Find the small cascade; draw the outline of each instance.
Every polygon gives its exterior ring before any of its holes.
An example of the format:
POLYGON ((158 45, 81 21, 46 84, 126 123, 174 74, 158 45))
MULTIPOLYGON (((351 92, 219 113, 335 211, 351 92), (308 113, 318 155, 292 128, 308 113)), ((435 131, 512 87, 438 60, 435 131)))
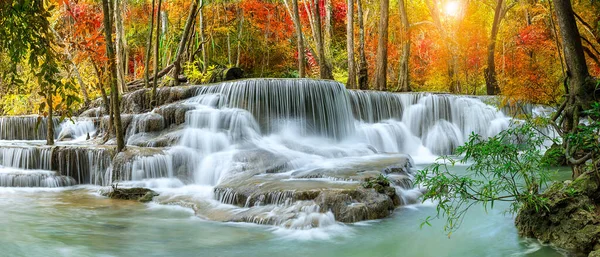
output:
POLYGON ((126 166, 122 168, 121 179, 125 181, 133 180, 135 181, 147 179, 162 178, 171 178, 174 176, 173 165, 173 157, 168 154, 156 154, 148 156, 138 156, 133 159, 129 162, 124 165, 126 166))
POLYGON ((16 168, 20 169, 33 170, 39 169, 40 170, 50 170, 52 161, 52 148, 48 147, 37 147, 29 146, 21 147, 14 146, 10 147, 4 147, 0 148, 0 166, 16 168))
POLYGON ((56 172, 43 170, 25 170, 8 168, 0 169, 0 187, 51 187, 49 188, 58 187, 62 187, 76 185, 77 183, 72 177, 56 175, 56 172))
POLYGON ((53 158, 55 161, 52 166, 59 174, 67 176, 73 177, 78 184, 86 184, 101 185, 105 186, 111 184, 111 177, 106 175, 106 171, 112 163, 112 155, 110 150, 103 148, 73 147, 56 147, 53 151, 53 158))
POLYGON ((85 140, 89 137, 94 136, 95 132, 96 132, 96 128, 92 119, 78 119, 74 121, 68 120, 61 124, 61 130, 58 136, 58 140, 71 139, 80 141, 85 140))
MULTIPOLYGON (((6 117, 0 117, 0 140, 45 140, 47 133, 47 119, 39 116, 8 116, 6 117)), ((54 117, 53 121, 55 129, 55 138, 60 132, 59 119, 54 117)))
POLYGON ((213 94, 221 95, 226 101, 219 101, 219 107, 237 108, 247 110, 253 115, 260 127, 263 134, 270 134, 275 132, 279 122, 295 120, 299 130, 306 135, 318 135, 331 138, 341 139, 354 134, 354 120, 350 103, 343 85, 337 82, 331 81, 303 79, 250 79, 245 80, 226 82, 212 86, 199 87, 196 95, 213 94))
POLYGON ((210 132, 209 134, 225 133, 229 139, 234 142, 238 142, 251 139, 256 138, 260 135, 260 129, 255 119, 248 111, 240 109, 233 109, 227 108, 221 109, 202 108, 192 111, 188 111, 186 114, 186 124, 189 128, 204 129, 203 131, 187 130, 182 141, 184 142, 188 139, 202 134, 205 132, 210 132))
POLYGON ((454 149, 463 144, 464 144, 463 136, 460 130, 456 125, 445 120, 442 119, 437 121, 435 125, 431 128, 429 130, 426 136, 424 136, 423 141, 424 145, 429 149, 435 154, 440 155, 448 155, 453 153, 454 149))
POLYGON ((348 93, 355 119, 369 123, 374 123, 391 119, 402 120, 404 114, 408 107, 415 104, 424 94, 396 94, 378 91, 357 91, 353 90, 348 93))

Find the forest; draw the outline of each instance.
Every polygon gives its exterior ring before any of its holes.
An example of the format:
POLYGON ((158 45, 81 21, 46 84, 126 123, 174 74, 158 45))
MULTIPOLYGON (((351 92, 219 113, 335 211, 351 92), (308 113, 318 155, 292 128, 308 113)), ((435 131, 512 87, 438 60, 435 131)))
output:
POLYGON ((543 256, 600 256, 600 0, 55 0, 0 0, 0 227, 0 245, 8 256, 313 256, 466 256, 470 257, 543 256))
MULTIPOLYGON (((552 4, 548 1, 432 1, 348 1, 334 0, 312 1, 206 1, 137 1, 111 1, 109 8, 114 17, 113 32, 118 89, 121 93, 148 86, 158 77, 158 87, 177 85, 179 81, 197 84, 210 82, 214 73, 235 67, 243 70, 243 77, 306 78, 334 79, 354 88, 399 92, 416 91, 447 92, 472 95, 499 94, 515 99, 548 104, 557 103, 564 92, 562 85, 566 70, 552 4)), ((51 52, 56 81, 68 86, 55 91, 54 110, 62 114, 77 110, 99 96, 102 88, 108 92, 108 63, 101 2, 88 0, 70 1, 55 0, 35 7, 34 1, 5 2, 2 7, 2 35, 7 39, 1 52, 0 79, 0 112, 9 115, 36 113, 44 101, 37 78, 45 61, 33 49, 27 50, 27 44, 46 43, 38 50, 51 52), (13 8, 33 8, 19 14, 13 8)), ((575 1, 573 6, 590 72, 597 77, 600 73, 600 6, 597 1, 575 1)))

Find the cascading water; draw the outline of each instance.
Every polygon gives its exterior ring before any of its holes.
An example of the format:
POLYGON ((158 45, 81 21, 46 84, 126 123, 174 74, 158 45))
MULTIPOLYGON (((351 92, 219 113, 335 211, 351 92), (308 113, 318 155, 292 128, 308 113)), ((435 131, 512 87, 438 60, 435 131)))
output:
MULTIPOLYGON (((192 202, 196 214, 216 220, 243 221, 298 229, 336 225, 335 217, 349 222, 386 216, 386 211, 372 213, 361 203, 328 205, 332 199, 341 199, 335 192, 352 191, 355 198, 380 197, 359 190, 363 178, 379 174, 382 169, 400 163, 405 165, 400 174, 390 175, 396 179, 394 194, 400 195, 399 203, 406 204, 414 203, 420 195, 420 190, 411 189, 413 159, 419 162, 430 160, 441 154, 450 154, 474 132, 487 137, 499 132, 508 126, 509 120, 499 111, 476 98, 428 93, 398 94, 383 92, 346 90, 342 84, 331 81, 300 79, 251 79, 197 87, 193 97, 144 113, 131 115, 126 130, 128 153, 113 159, 109 150, 102 148, 86 149, 84 138, 95 135, 94 118, 77 120, 75 124, 63 123, 61 136, 84 146, 76 147, 0 146, 0 165, 32 171, 27 174, 9 173, 1 178, 31 182, 5 183, 1 185, 29 185, 34 186, 84 184, 108 185, 117 177, 121 186, 147 186, 161 191, 159 203, 192 202), (38 182, 53 175, 34 171, 39 169, 56 171, 53 178, 61 183, 38 182), (223 203, 230 207, 214 208, 223 203), (232 208, 229 204, 237 205, 241 208, 232 208), (338 217, 342 212, 350 216, 338 217)), ((10 130, 4 129, 11 138, 31 139, 10 130)))
MULTIPOLYGON (((41 120, 39 116, 10 116, 8 117, 0 117, 0 140, 45 140, 47 131, 47 119, 43 118, 41 120)), ((59 126, 59 118, 53 120, 55 128, 59 126)), ((56 135, 60 132, 60 129, 55 129, 56 135)))

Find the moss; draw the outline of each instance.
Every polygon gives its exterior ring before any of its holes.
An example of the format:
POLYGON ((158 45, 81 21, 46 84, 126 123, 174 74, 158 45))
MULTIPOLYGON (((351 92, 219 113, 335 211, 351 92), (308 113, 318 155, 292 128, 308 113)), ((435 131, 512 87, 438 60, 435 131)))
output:
POLYGON ((113 188, 113 190, 105 194, 104 195, 112 199, 129 200, 133 200, 141 202, 148 202, 152 201, 153 197, 160 195, 152 190, 145 188, 113 188))

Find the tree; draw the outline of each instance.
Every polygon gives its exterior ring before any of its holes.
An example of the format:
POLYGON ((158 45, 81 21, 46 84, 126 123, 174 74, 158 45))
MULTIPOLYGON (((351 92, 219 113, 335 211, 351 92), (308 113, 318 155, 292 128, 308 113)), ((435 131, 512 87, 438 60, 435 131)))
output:
POLYGON ((402 92, 407 92, 411 91, 410 84, 409 63, 411 38, 409 33, 410 25, 408 20, 408 16, 406 10, 406 5, 405 0, 399 0, 399 9, 402 26, 403 43, 402 44, 402 51, 399 70, 398 87, 402 92))
POLYGON ((102 7, 104 16, 103 20, 106 42, 106 51, 108 60, 109 78, 111 93, 110 101, 112 105, 112 111, 117 144, 117 151, 120 152, 125 149, 123 129, 121 120, 119 92, 117 85, 117 75, 116 58, 113 40, 112 39, 112 27, 113 25, 110 7, 112 4, 112 0, 102 0, 102 7))
POLYGON ((304 43, 302 30, 302 26, 300 20, 299 10, 298 5, 298 0, 292 0, 292 7, 290 8, 288 1, 284 0, 284 3, 293 22, 296 34, 296 38, 298 57, 298 70, 300 79, 305 77, 305 68, 304 61, 305 57, 304 50, 304 43))
MULTIPOLYGON (((181 71, 181 63, 184 58, 184 54, 191 30, 196 19, 197 9, 200 8, 204 8, 201 6, 199 7, 200 3, 200 0, 192 0, 190 9, 182 35, 179 44, 173 64, 174 67, 172 76, 174 80, 174 85, 177 86, 179 85, 179 75, 181 71)), ((153 92, 154 96, 157 93, 153 92)), ((231 58, 229 58, 230 62, 231 64, 231 58)))
POLYGON ((57 50, 58 46, 48 18, 52 16, 50 12, 55 6, 48 7, 44 6, 45 1, 38 0, 34 1, 6 1, 0 2, 0 49, 7 54, 12 63, 6 83, 15 86, 25 83, 19 77, 19 69, 17 64, 24 60, 34 73, 40 90, 38 93, 44 98, 44 102, 39 104, 39 113, 45 112, 47 127, 46 142, 49 146, 54 144, 54 102, 53 97, 58 94, 64 102, 63 118, 73 113, 72 107, 81 100, 73 94, 74 88, 72 83, 64 83, 59 80, 59 76, 61 65, 61 56, 57 50))
MULTIPOLYGON (((554 1, 555 5, 555 11, 563 44, 563 50, 567 69, 565 81, 568 85, 567 98, 555 116, 554 121, 564 110, 564 114, 562 127, 565 133, 577 133, 578 127, 582 113, 590 108, 592 102, 597 101, 600 92, 596 87, 596 83, 589 73, 585 58, 580 35, 576 22, 572 6, 570 1, 554 1)), ((582 156, 576 156, 575 149, 570 139, 564 140, 566 158, 573 167, 573 177, 576 178, 582 173, 582 165, 593 157, 591 153, 579 154, 582 156)))
POLYGON ((368 90, 368 66, 366 58, 365 49, 365 33, 363 11, 362 4, 362 0, 357 0, 357 6, 359 29, 359 54, 358 77, 358 85, 361 90, 368 90))
POLYGON ((118 82, 118 88, 120 91, 122 93, 126 91, 125 73, 127 64, 127 51, 128 53, 127 41, 125 35, 125 30, 123 24, 123 18, 122 14, 123 10, 123 4, 127 1, 114 1, 113 15, 115 16, 114 18, 116 31, 115 35, 116 57, 117 76, 118 82))
POLYGON ((327 57, 325 53, 325 42, 321 26, 322 26, 320 10, 319 5, 319 0, 312 0, 312 15, 314 26, 314 35, 317 51, 318 56, 320 79, 333 79, 332 71, 328 64, 327 57))
MULTIPOLYGON (((152 9, 149 26, 149 33, 146 50, 146 53, 144 69, 144 83, 146 88, 150 88, 149 79, 149 67, 152 49, 152 43, 154 26, 155 8, 155 0, 152 0, 151 9, 152 7, 152 9)), ((158 23, 158 18, 157 21, 158 23)))
POLYGON ((352 89, 356 88, 356 68, 354 50, 354 0, 347 0, 347 41, 348 65, 348 74, 347 87, 352 89))
POLYGON ((504 0, 497 0, 491 32, 488 46, 487 55, 487 66, 484 71, 484 75, 486 83, 487 95, 496 95, 500 93, 498 82, 496 77, 495 60, 495 52, 496 40, 501 22, 505 15, 507 10, 506 5, 504 0))
POLYGON ((375 72, 375 86, 378 90, 385 91, 387 87, 387 46, 388 40, 389 6, 389 0, 380 0, 380 18, 378 28, 378 39, 377 52, 375 72))

